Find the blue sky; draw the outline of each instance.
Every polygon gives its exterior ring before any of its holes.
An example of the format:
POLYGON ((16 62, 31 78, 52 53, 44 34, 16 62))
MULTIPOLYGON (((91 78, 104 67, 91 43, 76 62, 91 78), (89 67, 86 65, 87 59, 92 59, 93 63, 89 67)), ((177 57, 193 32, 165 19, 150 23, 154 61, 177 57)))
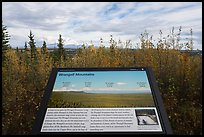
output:
POLYGON ((127 71, 101 72, 97 71, 95 72, 58 72, 57 76, 53 90, 57 92, 58 91, 85 91, 91 93, 151 93, 150 86, 148 82, 147 76, 145 71, 127 71), (77 76, 76 73, 85 74, 90 73, 95 75, 83 76, 77 76), (70 76, 63 76, 59 74, 70 74, 70 76), (88 86, 85 86, 85 81, 88 86))
POLYGON ((190 38, 190 29, 193 28, 194 49, 202 49, 202 2, 94 2, 73 2, 75 3, 67 2, 68 3, 58 2, 2 2, 2 18, 4 25, 6 25, 11 36, 10 42, 12 47, 23 47, 25 42, 28 41, 29 30, 32 30, 34 34, 38 46, 42 46, 43 39, 49 44, 56 43, 60 33, 65 40, 65 44, 79 44, 86 43, 90 45, 91 41, 98 46, 100 38, 103 38, 104 45, 107 46, 110 39, 110 35, 113 35, 113 37, 116 41, 120 39, 121 41, 131 40, 134 45, 138 43, 140 34, 146 30, 151 36, 152 34, 154 40, 158 41, 159 35, 159 31, 162 30, 164 36, 168 36, 173 26, 177 34, 180 26, 182 26, 182 33, 181 37, 183 41, 187 38, 190 38))

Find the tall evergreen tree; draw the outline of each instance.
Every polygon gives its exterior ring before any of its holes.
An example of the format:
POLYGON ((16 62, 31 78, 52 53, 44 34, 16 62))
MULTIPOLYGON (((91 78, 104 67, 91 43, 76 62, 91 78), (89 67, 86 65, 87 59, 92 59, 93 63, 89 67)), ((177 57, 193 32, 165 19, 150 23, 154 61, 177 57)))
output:
POLYGON ((28 42, 25 42, 24 49, 26 52, 28 50, 27 43, 28 42))
POLYGON ((32 31, 30 31, 30 35, 28 36, 30 40, 29 43, 29 44, 31 51, 31 60, 33 60, 37 61, 37 55, 36 44, 35 46, 36 42, 34 40, 34 34, 33 36, 32 31))
POLYGON ((65 58, 65 50, 63 46, 64 46, 64 40, 62 38, 60 33, 59 37, 57 47, 58 45, 58 57, 61 58, 61 56, 64 60, 65 58))
POLYGON ((10 48, 10 46, 9 41, 10 37, 7 30, 7 27, 3 25, 3 21, 2 24, 2 63, 5 59, 5 54, 6 50, 10 48))
POLYGON ((41 49, 41 53, 44 54, 48 53, 47 52, 47 46, 45 41, 43 41, 43 45, 41 49))

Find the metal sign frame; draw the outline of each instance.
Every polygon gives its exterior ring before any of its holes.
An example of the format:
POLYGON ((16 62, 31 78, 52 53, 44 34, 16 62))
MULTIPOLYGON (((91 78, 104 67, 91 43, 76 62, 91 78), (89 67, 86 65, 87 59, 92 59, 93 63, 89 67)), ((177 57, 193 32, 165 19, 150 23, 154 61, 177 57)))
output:
POLYGON ((100 134, 173 134, 168 117, 163 104, 162 98, 160 94, 159 89, 157 85, 156 80, 151 69, 152 68, 142 67, 130 67, 126 68, 53 68, 50 74, 50 75, 47 86, 46 86, 44 94, 42 99, 41 104, 37 113, 34 123, 31 135, 32 134, 97 134, 95 133, 100 134), (162 129, 162 132, 48 132, 40 132, 46 112, 48 103, 53 89, 56 78, 58 72, 65 72, 84 71, 128 71, 131 70, 145 70, 147 73, 147 75, 152 92, 153 97, 155 104, 155 106, 158 112, 158 116, 159 116, 162 129))

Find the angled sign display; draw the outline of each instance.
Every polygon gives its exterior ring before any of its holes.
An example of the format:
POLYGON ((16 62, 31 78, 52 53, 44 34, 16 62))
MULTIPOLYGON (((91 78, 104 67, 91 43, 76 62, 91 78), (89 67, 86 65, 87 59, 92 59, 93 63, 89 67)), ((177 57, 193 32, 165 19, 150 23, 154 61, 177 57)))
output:
POLYGON ((172 134, 172 132, 164 106, 153 74, 150 68, 141 67, 137 68, 133 68, 53 68, 42 100, 41 105, 37 114, 32 133, 35 134, 59 134, 82 133, 86 133, 90 134, 95 133, 118 133, 151 134, 172 134))

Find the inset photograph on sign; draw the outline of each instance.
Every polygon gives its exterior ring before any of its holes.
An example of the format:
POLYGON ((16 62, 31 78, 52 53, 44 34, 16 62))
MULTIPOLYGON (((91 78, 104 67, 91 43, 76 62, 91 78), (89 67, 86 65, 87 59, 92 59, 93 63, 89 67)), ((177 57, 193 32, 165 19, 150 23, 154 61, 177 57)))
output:
POLYGON ((136 109, 135 112, 137 119, 138 126, 139 125, 157 125, 159 124, 157 118, 155 111, 155 109, 136 109))

